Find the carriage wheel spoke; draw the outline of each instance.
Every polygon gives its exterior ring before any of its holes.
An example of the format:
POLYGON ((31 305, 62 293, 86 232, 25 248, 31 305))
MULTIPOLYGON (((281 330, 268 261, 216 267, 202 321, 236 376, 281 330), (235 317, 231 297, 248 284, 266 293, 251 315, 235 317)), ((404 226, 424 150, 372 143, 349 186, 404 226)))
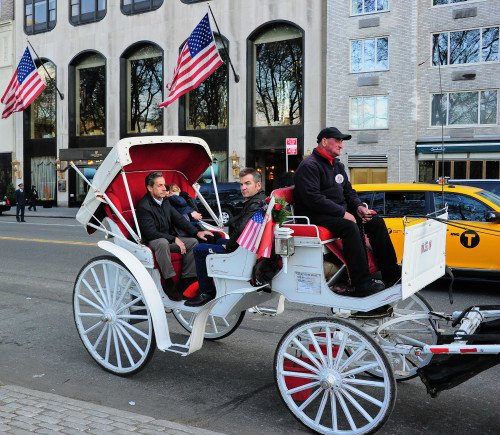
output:
POLYGON ((107 299, 104 291, 96 272, 93 266, 90 270, 94 278, 94 280, 98 288, 100 294, 105 306, 108 305, 109 301, 107 299))
POLYGON ((121 332, 128 340, 140 355, 142 357, 145 353, 134 339, 123 326, 119 322, 116 326, 121 332))
POLYGON ((104 323, 102 322, 104 321, 100 320, 92 326, 87 329, 85 329, 83 330, 83 334, 86 335, 104 323))
POLYGON ((119 282, 119 272, 120 272, 119 268, 116 268, 115 273, 114 283, 114 287, 112 297, 112 301, 111 306, 114 306, 116 300, 117 292, 118 294, 119 282))
POLYGON ((347 384, 358 385, 373 387, 375 387, 384 388, 385 386, 383 382, 365 379, 346 378, 342 381, 347 384))
POLYGON ((309 329, 308 327, 307 331, 310 340, 316 352, 319 356, 321 363, 323 366, 327 366, 327 362, 326 361, 323 353, 316 337, 313 333, 310 327, 309 329))
POLYGON ((333 368, 337 370, 342 360, 342 355, 344 354, 347 342, 348 337, 345 333, 344 336, 341 342, 337 351, 337 355, 333 368))
POLYGON ((115 316, 119 319, 142 320, 146 320, 149 319, 149 316, 147 315, 133 314, 124 314, 123 315, 119 315, 115 316))
POLYGON ((109 305, 111 305, 111 291, 109 281, 108 269, 106 263, 102 263, 102 267, 104 276, 105 285, 106 297, 109 305))
POLYGON ((320 381, 316 381, 296 387, 287 391, 286 393, 287 395, 291 395, 301 391, 305 390, 309 388, 315 387, 320 385, 319 382, 320 381))
POLYGON ((344 362, 338 369, 341 372, 347 367, 352 364, 356 362, 364 356, 366 352, 364 351, 366 350, 365 346, 359 346, 344 362))
POLYGON ((115 310, 119 308, 123 301, 123 300, 125 297, 129 292, 130 287, 132 283, 132 278, 129 277, 127 284, 125 286, 120 294, 118 299, 116 300, 114 304, 114 308, 115 310))
POLYGON ((352 430, 354 431, 358 428, 357 427, 354 421, 346 403, 342 396, 339 392, 335 392, 336 397, 341 406, 342 409, 347 419, 352 430))
POLYGON ((334 393, 331 389, 329 392, 330 398, 331 408, 332 428, 334 432, 338 432, 338 422, 337 403, 336 398, 334 393))
POLYGON ((110 325, 108 323, 108 331, 106 345, 105 360, 108 364, 109 363, 109 359, 111 346, 112 333, 112 329, 110 325))
POLYGON ((116 314, 118 314, 134 305, 139 301, 142 301, 142 297, 140 296, 120 307, 116 312, 116 314))
POLYGON ((284 356, 285 358, 290 360, 301 366, 306 369, 316 374, 318 374, 318 370, 317 368, 310 365, 306 362, 288 353, 285 353, 284 356))
POLYGON ((90 285, 86 279, 82 279, 82 282, 87 288, 97 301, 100 305, 104 307, 105 305, 104 301, 101 298, 90 285))
POLYGON ((117 336, 116 328, 112 326, 111 327, 112 333, 115 351, 115 355, 117 362, 117 366, 121 369, 123 368, 122 364, 120 351, 119 346, 119 342, 117 336))
POLYGON ((321 400, 320 405, 316 414, 315 420, 316 424, 319 424, 323 415, 327 401, 328 397, 328 391, 326 390, 324 390, 322 399, 321 400))
POLYGON ((95 342, 92 346, 94 350, 96 350, 100 343, 104 335, 108 329, 109 328, 109 324, 107 322, 101 331, 95 342))
POLYGON ((343 373, 343 377, 351 376, 356 374, 365 372, 376 368, 379 366, 377 362, 371 362, 371 363, 360 365, 360 366, 356 368, 343 373))
POLYGON ((350 395, 347 391, 343 390, 342 393, 353 406, 364 416, 366 420, 370 423, 373 421, 373 417, 370 416, 366 411, 351 394, 350 395))
POLYGON ((135 363, 130 352, 129 348, 126 343, 121 330, 119 327, 119 325, 115 325, 116 333, 126 354, 127 358, 129 361, 130 366, 133 366, 135 363))
MULTIPOLYGON (((321 370, 325 364, 321 364, 313 354, 296 338, 295 339, 294 337, 293 342, 307 357, 317 368, 321 370)), ((319 355, 322 355, 321 348, 320 351, 319 355)))
POLYGON ((214 333, 218 333, 218 328, 215 321, 215 317, 214 316, 210 316, 210 322, 212 326, 213 330, 214 333))
POLYGON ((149 335, 145 333, 139 329, 120 319, 118 319, 118 323, 127 328, 133 332, 139 335, 147 340, 148 338, 149 340, 149 335))
POLYGON ((324 390, 321 388, 317 388, 310 396, 306 401, 304 401, 298 409, 302 411, 324 390))
POLYGON ((349 390, 351 392, 377 406, 381 407, 383 406, 383 402, 382 402, 377 399, 358 389, 350 385, 345 385, 345 389, 349 390))
POLYGON ((87 298, 81 295, 78 295, 78 299, 79 299, 91 306, 102 313, 104 312, 104 310, 102 306, 98 306, 98 305, 91 301, 87 298))

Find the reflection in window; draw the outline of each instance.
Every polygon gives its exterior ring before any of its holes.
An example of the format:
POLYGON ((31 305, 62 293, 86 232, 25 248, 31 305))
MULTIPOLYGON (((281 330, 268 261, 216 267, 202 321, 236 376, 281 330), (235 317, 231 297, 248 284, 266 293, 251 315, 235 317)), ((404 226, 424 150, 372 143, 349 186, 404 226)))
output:
POLYGON ((386 216, 394 216, 394 217, 422 215, 426 213, 425 204, 425 192, 385 192, 385 206, 386 216))
POLYGON ((499 27, 493 27, 489 28, 475 29, 461 31, 445 32, 432 35, 432 51, 433 65, 443 65, 464 64, 484 62, 498 61, 499 27))
POLYGON ((228 65, 227 56, 219 36, 215 36, 216 43, 224 63, 217 69, 197 88, 189 92, 186 96, 186 130, 205 129, 214 129, 227 128, 228 124, 228 65))
POLYGON ((154 10, 159 8, 162 4, 164 0, 122 0, 121 4, 122 6, 122 12, 127 15, 145 12, 154 10))
POLYGON ((25 10, 24 8, 25 16, 25 31, 27 34, 31 34, 48 31, 54 28, 56 23, 56 0, 24 0, 25 10))
POLYGON ((127 133, 147 133, 162 132, 163 120, 163 110, 157 106, 162 102, 163 76, 163 55, 161 49, 154 45, 145 45, 138 49, 129 56, 127 60, 127 133))
POLYGON ((71 4, 71 10, 70 19, 71 23, 75 25, 98 21, 105 17, 106 9, 106 0, 70 0, 71 4))
POLYGON ((104 135, 106 123, 105 112, 106 90, 106 73, 105 60, 103 56, 97 54, 93 54, 88 56, 76 66, 76 136, 104 135))
POLYGON ((350 99, 350 124, 349 129, 382 129, 388 127, 388 101, 387 96, 362 96, 360 97, 355 97, 350 99))
POLYGON ((30 106, 31 115, 30 118, 30 139, 50 138, 54 138, 56 134, 56 97, 57 97, 55 85, 56 81, 56 69, 54 64, 47 60, 43 60, 43 66, 38 66, 38 72, 44 79, 47 86, 37 98, 33 102, 30 106))
POLYGON ((464 195, 444 192, 444 198, 441 192, 435 192, 434 195, 435 208, 437 209, 442 208, 443 200, 448 206, 449 220, 457 220, 468 221, 485 222, 486 214, 489 209, 486 205, 475 199, 464 195))
POLYGON ((389 0, 351 0, 351 15, 357 15, 373 13, 387 11, 389 7, 389 0))
POLYGON ((43 157, 35 157, 31 158, 31 184, 36 186, 41 200, 55 200, 56 184, 56 166, 55 157, 49 156, 45 156, 43 157))
POLYGON ((487 90, 478 92, 462 92, 442 94, 433 94, 431 104, 431 125, 435 126, 440 125, 472 125, 497 124, 497 90, 487 90))
POLYGON ((419 171, 418 169, 419 176, 418 181, 421 182, 434 182, 435 178, 435 168, 436 162, 434 161, 419 161, 418 165, 419 167, 419 171))
POLYGON ((433 0, 433 4, 434 6, 439 5, 443 5, 457 3, 468 1, 469 0, 433 0))
POLYGON ((262 126, 295 125, 302 123, 302 100, 303 96, 302 79, 302 36, 300 31, 293 27, 285 25, 279 25, 262 34, 254 41, 255 75, 255 89, 254 126, 262 126))
POLYGON ((388 37, 382 38, 368 39, 351 41, 351 68, 352 72, 360 72, 382 70, 388 70, 388 37))

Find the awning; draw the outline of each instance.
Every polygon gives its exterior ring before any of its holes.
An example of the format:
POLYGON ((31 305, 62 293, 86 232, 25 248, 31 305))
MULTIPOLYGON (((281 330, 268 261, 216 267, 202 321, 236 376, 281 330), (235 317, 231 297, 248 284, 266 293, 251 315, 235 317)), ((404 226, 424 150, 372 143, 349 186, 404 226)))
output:
MULTIPOLYGON (((500 142, 491 142, 487 143, 483 142, 449 143, 444 142, 444 154, 451 153, 467 153, 490 152, 500 152, 500 142)), ((416 143, 416 153, 433 154, 439 154, 443 153, 443 144, 439 142, 432 143, 416 143)))

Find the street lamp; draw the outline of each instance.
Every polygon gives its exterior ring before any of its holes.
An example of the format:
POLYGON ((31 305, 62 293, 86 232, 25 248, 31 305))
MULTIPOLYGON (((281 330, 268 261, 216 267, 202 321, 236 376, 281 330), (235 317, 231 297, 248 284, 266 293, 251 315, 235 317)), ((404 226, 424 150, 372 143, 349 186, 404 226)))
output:
POLYGON ((233 178, 236 179, 239 177, 240 163, 240 157, 237 155, 235 150, 233 150, 233 152, 231 156, 232 167, 233 171, 233 178))

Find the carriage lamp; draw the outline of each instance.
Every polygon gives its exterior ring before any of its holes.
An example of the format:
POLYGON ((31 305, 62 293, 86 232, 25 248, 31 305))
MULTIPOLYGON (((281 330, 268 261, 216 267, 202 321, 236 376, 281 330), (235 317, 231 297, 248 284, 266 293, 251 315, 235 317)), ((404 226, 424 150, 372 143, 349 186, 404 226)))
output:
POLYGON ((239 178, 240 162, 240 157, 237 155, 235 150, 233 150, 233 152, 231 156, 231 160, 233 172, 233 178, 235 179, 239 178))
POLYGON ((21 179, 22 177, 22 172, 20 168, 20 162, 16 159, 15 158, 12 162, 12 167, 13 175, 15 175, 17 179, 21 179))
POLYGON ((286 257, 290 256, 294 254, 294 244, 293 229, 281 227, 276 229, 274 234, 275 236, 275 250, 276 254, 286 257))

